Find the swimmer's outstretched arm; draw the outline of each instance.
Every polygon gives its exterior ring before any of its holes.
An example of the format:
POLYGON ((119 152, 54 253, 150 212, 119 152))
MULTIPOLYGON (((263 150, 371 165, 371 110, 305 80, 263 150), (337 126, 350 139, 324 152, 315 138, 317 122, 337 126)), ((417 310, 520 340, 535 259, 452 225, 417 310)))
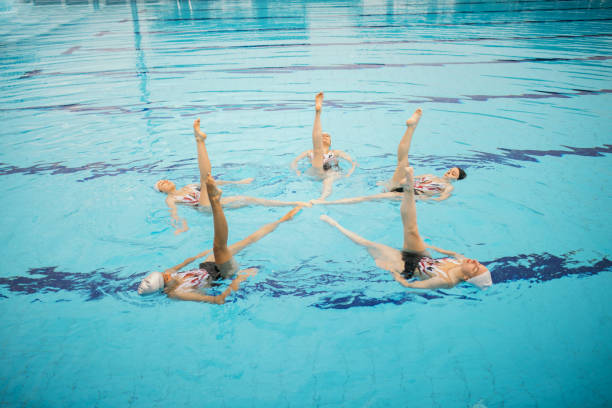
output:
POLYGON ((190 292, 171 290, 167 292, 168 297, 183 300, 204 302, 214 304, 224 304, 228 295, 238 290, 241 283, 251 276, 254 276, 257 272, 257 268, 249 268, 239 272, 238 275, 221 294, 213 296, 209 295, 205 295, 197 292, 190 292))
POLYGON ((349 177, 354 171, 357 165, 358 164, 354 161, 352 159, 347 153, 340 150, 333 150, 334 154, 339 157, 349 162, 352 166, 352 167, 346 175, 346 177, 349 177))
POLYGON ((392 271, 391 272, 395 280, 404 286, 417 289, 430 289, 449 288, 454 287, 450 283, 443 279, 437 276, 432 278, 420 281, 413 281, 411 282, 402 277, 400 273, 392 271))
POLYGON ((435 201, 441 201, 445 200, 449 198, 454 188, 453 186, 449 184, 445 189, 446 190, 442 191, 438 197, 432 197, 431 199, 435 201))
POLYGON ((171 224, 175 230, 174 234, 177 235, 188 230, 189 228, 185 220, 178 216, 177 207, 174 199, 169 196, 166 199, 166 203, 169 208, 170 215, 172 220, 171 224))
POLYGON ((292 161, 291 166, 292 170, 294 170, 298 176, 299 175, 302 173, 297 169, 297 168, 299 161, 303 159, 309 155, 312 151, 310 150, 306 150, 308 151, 305 151, 299 155, 292 161))

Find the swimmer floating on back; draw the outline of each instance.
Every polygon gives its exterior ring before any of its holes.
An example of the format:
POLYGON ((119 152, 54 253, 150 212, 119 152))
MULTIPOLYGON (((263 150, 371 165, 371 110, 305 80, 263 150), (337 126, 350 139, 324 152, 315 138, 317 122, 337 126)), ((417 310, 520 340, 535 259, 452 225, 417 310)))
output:
MULTIPOLYGON (((201 209, 206 209, 210 208, 210 204, 207 194, 201 194, 201 186, 206 178, 211 172, 211 165, 205 143, 207 135, 200 130, 200 119, 195 119, 193 126, 197 149, 199 170, 200 174, 200 184, 190 184, 179 189, 177 189, 174 183, 168 180, 159 180, 155 185, 155 189, 166 194, 167 194, 166 203, 170 210, 172 220, 172 224, 175 229, 175 235, 188 230, 187 222, 177 216, 177 203, 195 206, 201 209)), ((251 205, 276 206, 285 206, 310 205, 306 203, 300 202, 287 202, 244 196, 223 197, 222 204, 228 207, 236 208, 251 205)), ((254 179, 250 178, 234 182, 219 181, 218 184, 245 184, 249 183, 254 179)))
MULTIPOLYGON (((404 169, 408 166, 408 155, 410 150, 411 140, 422 114, 422 110, 419 108, 414 113, 406 122, 406 130, 398 146, 397 159, 397 167, 391 179, 387 183, 387 192, 367 196, 350 198, 322 202, 318 200, 310 201, 314 204, 348 204, 381 199, 401 199, 403 188, 400 183, 406 176, 404 169)), ((418 199, 432 199, 438 201, 446 200, 450 195, 453 189, 452 182, 466 177, 465 171, 458 167, 453 167, 446 172, 441 178, 430 174, 418 176, 414 178, 414 191, 418 199)))
POLYGON ((298 162, 307 157, 310 159, 312 167, 316 176, 322 178, 323 182, 322 193, 318 200, 323 200, 331 194, 333 182, 339 177, 339 159, 343 159, 351 163, 352 167, 346 175, 347 178, 352 174, 357 164, 351 158, 347 153, 339 150, 330 150, 331 144, 331 137, 328 133, 322 132, 321 121, 320 117, 324 96, 322 91, 315 96, 315 117, 312 134, 313 149, 305 151, 293 160, 291 166, 299 176, 300 172, 297 168, 298 162))
POLYGON ((228 225, 222 209, 221 191, 216 187, 214 179, 209 175, 205 181, 207 198, 212 210, 214 228, 213 255, 209 255, 205 262, 199 264, 197 269, 181 272, 179 270, 190 263, 210 253, 210 249, 188 259, 183 262, 162 272, 153 272, 143 279, 138 288, 139 295, 154 293, 163 290, 169 297, 182 300, 197 301, 218 304, 223 304, 230 293, 239 289, 240 283, 257 273, 257 268, 250 268, 239 271, 239 266, 233 256, 247 246, 255 242, 276 229, 280 223, 292 219, 295 214, 300 211, 301 207, 296 207, 278 220, 262 227, 257 231, 246 238, 228 247, 228 225), (226 289, 220 294, 215 296, 203 294, 201 290, 210 287, 215 280, 230 278, 236 276, 226 289))
POLYGON ((419 234, 416 216, 416 207, 414 197, 414 179, 412 167, 407 167, 405 171, 404 188, 402 203, 400 209, 404 231, 404 245, 402 251, 385 245, 370 241, 346 229, 328 216, 322 214, 321 219, 334 226, 354 242, 365 247, 373 258, 377 266, 391 272, 395 280, 404 286, 412 288, 426 289, 450 288, 464 281, 483 289, 492 285, 492 281, 490 271, 476 260, 469 259, 455 252, 441 249, 426 244, 419 234), (450 257, 435 259, 428 254, 427 247, 450 257), (414 277, 418 280, 411 281, 414 277))

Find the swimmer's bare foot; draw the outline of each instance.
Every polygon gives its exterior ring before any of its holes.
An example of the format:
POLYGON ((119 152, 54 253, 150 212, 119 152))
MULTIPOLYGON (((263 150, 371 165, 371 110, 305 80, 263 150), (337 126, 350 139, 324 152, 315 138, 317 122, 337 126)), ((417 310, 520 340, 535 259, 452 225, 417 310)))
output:
POLYGON ((290 220, 300 211, 302 210, 302 206, 297 206, 291 210, 286 214, 282 217, 281 217, 279 221, 282 222, 290 220))
POLYGON ((194 134, 196 141, 199 141, 204 142, 207 136, 205 133, 200 130, 200 118, 199 118, 195 120, 193 124, 194 134))
POLYGON ((324 100, 324 93, 322 92, 320 92, 316 95, 315 100, 315 110, 318 112, 320 112, 322 108, 323 98, 324 100))
POLYGON ((324 221, 333 226, 337 226, 338 224, 336 221, 327 215, 324 214, 320 216, 320 219, 324 221))
POLYGON ((406 122, 407 127, 416 127, 421 117, 422 113, 422 109, 418 107, 413 114, 406 122))
POLYGON ((209 173, 206 180, 206 188, 209 199, 210 200, 216 199, 220 199, 222 192, 222 190, 217 187, 214 179, 210 173, 209 173))

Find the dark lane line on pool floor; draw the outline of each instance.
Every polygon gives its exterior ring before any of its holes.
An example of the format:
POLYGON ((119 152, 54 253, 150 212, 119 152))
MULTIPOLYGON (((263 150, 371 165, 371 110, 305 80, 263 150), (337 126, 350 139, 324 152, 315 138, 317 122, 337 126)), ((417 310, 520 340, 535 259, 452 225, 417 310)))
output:
MULTIPOLYGON (((333 65, 323 66, 310 66, 306 65, 294 66, 259 67, 228 69, 215 69, 206 71, 238 74, 264 74, 293 73, 302 71, 337 70, 377 69, 386 68, 403 68, 413 66, 441 67, 459 65, 502 64, 533 63, 555 63, 589 61, 606 61, 612 59, 612 55, 595 55, 586 57, 533 57, 517 59, 499 59, 484 61, 456 61, 416 62, 400 64, 370 63, 333 65)), ((145 75, 190 74, 205 71, 192 69, 188 70, 168 70, 154 68, 139 71, 127 70, 114 70, 79 72, 60 72, 54 71, 46 72, 40 69, 28 71, 16 79, 26 79, 38 77, 59 76, 86 76, 90 75, 97 76, 120 77, 138 77, 145 75)), ((71 107, 78 104, 67 104, 59 106, 71 107)), ((606 37, 612 36, 612 34, 605 34, 606 37)))
MULTIPOLYGON (((474 168, 487 168, 492 164, 509 166, 518 168, 523 167, 519 162, 539 162, 538 157, 561 157, 566 156, 603 157, 608 154, 612 154, 612 144, 603 144, 605 145, 588 148, 581 147, 561 146, 568 150, 543 150, 498 148, 502 153, 485 152, 476 150, 469 150, 475 153, 471 156, 431 156, 415 155, 411 160, 418 166, 435 166, 438 170, 446 169, 452 165, 458 165, 467 169, 474 168)), ((79 182, 85 182, 102 177, 123 175, 129 173, 163 175, 184 168, 189 168, 195 166, 196 162, 194 158, 179 160, 169 165, 162 165, 163 161, 159 160, 149 163, 135 164, 143 161, 143 159, 122 163, 95 162, 73 167, 65 165, 61 162, 41 163, 26 167, 22 167, 0 162, 0 176, 8 176, 17 174, 32 175, 63 175, 84 172, 90 172, 86 177, 74 181, 79 182)), ((241 165, 237 163, 226 163, 220 168, 230 168, 241 165)), ((374 159, 382 159, 388 156, 395 156, 390 154, 371 157, 374 159)), ((396 166, 390 161, 389 167, 396 166)), ((222 178, 223 172, 216 174, 222 178)), ((361 167, 366 171, 369 169, 361 167)))
MULTIPOLYGON (((479 300, 464 294, 449 294, 442 290, 421 293, 407 292, 401 289, 387 296, 379 297, 371 297, 361 290, 345 292, 337 288, 337 284, 349 284, 354 281, 367 282, 368 287, 378 284, 385 284, 391 279, 387 273, 378 269, 364 270, 361 277, 357 275, 319 274, 310 273, 295 280, 284 281, 282 272, 277 278, 266 277, 263 281, 247 284, 233 298, 244 299, 253 296, 281 298, 288 296, 304 298, 323 296, 310 306, 322 309, 346 309, 354 307, 370 307, 382 304, 395 304, 400 305, 407 302, 429 300, 450 297, 472 300, 479 300)), ((122 267, 110 272, 100 268, 90 272, 64 272, 57 266, 29 268, 26 276, 0 277, 0 298, 8 298, 10 294, 23 295, 42 295, 52 293, 75 293, 89 301, 99 300, 107 296, 117 296, 122 299, 137 298, 136 289, 141 279, 149 273, 148 271, 122 276, 122 267)), ((525 281, 531 286, 537 284, 570 276, 585 277, 612 271, 612 262, 605 255, 602 259, 591 260, 587 263, 577 261, 569 254, 558 256, 547 253, 540 254, 524 254, 496 259, 485 263, 491 269, 494 284, 500 284, 525 281)), ((72 299, 54 299, 53 302, 76 300, 72 299)), ((149 302, 143 301, 133 303, 145 305, 149 302)), ((41 298, 35 298, 32 302, 42 302, 41 298)), ((290 277, 296 273, 287 271, 290 277)))
MULTIPOLYGON (((194 112, 193 115, 204 115, 219 111, 255 111, 310 110, 309 104, 302 101, 291 101, 282 103, 201 105, 191 104, 187 106, 176 106, 170 107, 166 106, 144 107, 124 106, 94 106, 77 103, 69 104, 36 106, 9 108, 0 108, 0 112, 31 111, 63 111, 81 114, 107 115, 128 114, 139 114, 145 112, 167 111, 180 112, 194 112)), ((465 102, 484 102, 497 99, 521 99, 534 100, 556 98, 566 99, 578 96, 587 96, 602 95, 612 93, 612 89, 587 90, 583 89, 574 89, 574 92, 562 92, 534 90, 535 93, 512 94, 506 95, 464 95, 460 97, 427 96, 421 95, 416 97, 420 99, 395 98, 391 101, 374 101, 346 102, 338 100, 325 100, 328 107, 349 109, 372 108, 379 109, 385 107, 392 109, 397 106, 402 108, 409 104, 441 103, 456 104, 461 104, 465 102)))
MULTIPOLYGON (((409 40, 395 40, 373 41, 321 43, 302 42, 264 44, 215 45, 205 46, 172 47, 172 52, 185 51, 208 51, 242 49, 246 50, 251 49, 274 48, 287 48, 296 47, 300 48, 309 47, 342 47, 376 45, 417 44, 460 43, 467 42, 490 41, 525 41, 538 40, 561 39, 600 38, 611 37, 612 33, 597 33, 595 34, 564 34, 540 36, 485 37, 446 38, 421 40, 417 39, 409 40)), ((89 48, 83 49, 83 53, 92 53, 107 52, 111 53, 128 52, 133 52, 135 47, 107 47, 103 48, 89 48)), ((141 47, 139 50, 150 52, 163 52, 167 50, 166 48, 152 47, 141 47)), ((62 55, 74 52, 73 48, 81 48, 79 47, 73 47, 68 50, 63 52, 62 55)), ((200 34, 209 34, 207 31, 200 34)), ((575 58, 569 58, 570 61, 575 58)))

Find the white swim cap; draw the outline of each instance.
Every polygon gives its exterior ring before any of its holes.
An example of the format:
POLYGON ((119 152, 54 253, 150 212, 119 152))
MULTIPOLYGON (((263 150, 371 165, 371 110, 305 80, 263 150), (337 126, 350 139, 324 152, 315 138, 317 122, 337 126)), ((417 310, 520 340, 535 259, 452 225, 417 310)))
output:
POLYGON ((164 288, 164 279, 162 273, 157 271, 151 273, 142 280, 138 288, 138 294, 140 295, 154 293, 164 288))
POLYGON ((491 286, 493 282, 492 283, 492 279, 490 271, 487 268, 486 272, 484 272, 465 281, 483 290, 491 286))

